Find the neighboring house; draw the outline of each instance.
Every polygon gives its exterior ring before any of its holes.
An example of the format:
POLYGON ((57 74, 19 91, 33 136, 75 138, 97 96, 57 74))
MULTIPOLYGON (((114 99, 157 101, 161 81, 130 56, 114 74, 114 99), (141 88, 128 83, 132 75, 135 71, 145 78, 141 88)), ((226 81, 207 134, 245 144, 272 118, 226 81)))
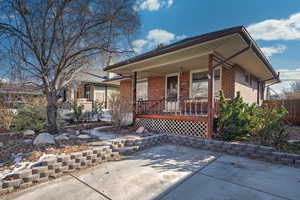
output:
POLYGON ((96 103, 101 103, 104 110, 105 109, 109 109, 112 107, 109 103, 109 99, 111 94, 115 92, 119 93, 119 86, 114 84, 102 82, 109 78, 110 74, 107 75, 101 72, 96 72, 92 70, 84 70, 79 72, 74 79, 66 91, 66 96, 65 101, 74 101, 80 105, 84 105, 84 111, 92 111, 96 103))
POLYGON ((1 81, 0 84, 0 96, 1 102, 5 104, 10 107, 16 108, 23 104, 27 103, 40 104, 44 104, 46 103, 44 94, 43 94, 42 90, 38 88, 34 85, 29 83, 21 83, 14 81, 1 81))
POLYGON ((279 81, 279 77, 258 46, 244 27, 240 26, 185 39, 176 43, 165 46, 161 46, 156 49, 129 59, 106 67, 105 71, 116 73, 126 76, 130 76, 130 78, 119 79, 120 87, 120 94, 124 101, 128 100, 133 103, 133 122, 138 126, 143 126, 151 130, 163 132, 169 132, 210 138, 213 134, 214 118, 218 117, 219 103, 219 90, 223 90, 226 99, 233 99, 238 91, 246 102, 260 104, 264 98, 264 91, 265 85, 279 81))

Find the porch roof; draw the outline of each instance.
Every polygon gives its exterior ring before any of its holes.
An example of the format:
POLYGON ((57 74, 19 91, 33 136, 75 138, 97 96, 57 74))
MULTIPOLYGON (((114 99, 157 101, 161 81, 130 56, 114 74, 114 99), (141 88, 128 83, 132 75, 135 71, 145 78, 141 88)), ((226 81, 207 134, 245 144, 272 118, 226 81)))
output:
POLYGON ((243 49, 249 47, 248 50, 228 61, 232 65, 238 65, 256 76, 261 80, 265 80, 274 79, 270 82, 278 81, 279 79, 275 71, 260 49, 247 31, 244 26, 239 26, 186 39, 151 51, 112 65, 106 67, 104 70, 124 75, 132 75, 133 72, 143 72, 138 74, 138 78, 142 78, 167 74, 170 73, 181 72, 208 67, 208 54, 214 54, 220 58, 225 59, 233 55, 243 49))

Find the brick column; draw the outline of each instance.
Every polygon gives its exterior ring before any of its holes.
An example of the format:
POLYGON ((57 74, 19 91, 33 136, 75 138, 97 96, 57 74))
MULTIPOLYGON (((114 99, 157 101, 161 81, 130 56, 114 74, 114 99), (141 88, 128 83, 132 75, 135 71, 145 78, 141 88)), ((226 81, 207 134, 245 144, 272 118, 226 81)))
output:
POLYGON ((213 55, 211 54, 209 55, 208 66, 208 113, 207 130, 208 138, 211 139, 213 130, 213 124, 214 106, 214 96, 213 92, 214 78, 213 61, 213 55))

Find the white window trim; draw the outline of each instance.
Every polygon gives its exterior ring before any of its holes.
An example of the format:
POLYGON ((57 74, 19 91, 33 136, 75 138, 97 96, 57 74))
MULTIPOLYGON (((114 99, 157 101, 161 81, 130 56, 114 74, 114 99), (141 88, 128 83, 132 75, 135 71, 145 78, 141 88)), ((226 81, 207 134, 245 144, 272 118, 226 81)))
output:
POLYGON ((149 98, 149 87, 148 83, 149 85, 148 78, 143 78, 141 79, 137 79, 137 84, 140 82, 147 82, 147 98, 144 100, 148 100, 149 98))
MULTIPOLYGON (((190 77, 189 84, 189 98, 193 98, 192 95, 192 75, 193 73, 202 72, 208 72, 208 69, 207 68, 203 68, 203 69, 192 70, 190 71, 190 75, 189 79, 190 77)), ((219 69, 220 71, 220 87, 222 90, 222 67, 218 67, 214 70, 219 69)), ((214 92, 213 93, 214 95, 214 92)))
POLYGON ((176 73, 167 74, 165 77, 165 99, 167 99, 167 79, 168 77, 177 76, 178 80, 178 86, 177 91, 178 89, 177 101, 180 97, 180 72, 176 73))

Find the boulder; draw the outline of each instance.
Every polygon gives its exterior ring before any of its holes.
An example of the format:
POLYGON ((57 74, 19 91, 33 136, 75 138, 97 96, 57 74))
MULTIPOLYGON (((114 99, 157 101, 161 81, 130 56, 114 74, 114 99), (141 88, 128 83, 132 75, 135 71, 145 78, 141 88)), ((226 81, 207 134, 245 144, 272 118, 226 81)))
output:
POLYGON ((23 136, 27 137, 28 136, 34 136, 35 134, 36 133, 32 130, 27 130, 23 132, 23 136))
POLYGON ((140 134, 144 133, 145 129, 144 127, 139 127, 136 131, 136 133, 140 134))
POLYGON ((22 141, 26 144, 32 144, 33 142, 33 140, 31 139, 25 139, 22 141))
POLYGON ((78 135, 77 138, 82 139, 88 139, 92 138, 88 135, 82 134, 80 135, 78 135))
POLYGON ((68 140, 69 138, 67 135, 63 134, 57 136, 56 135, 55 140, 68 140))
POLYGON ((42 133, 40 134, 34 139, 33 143, 34 145, 47 144, 55 144, 55 140, 54 136, 50 135, 52 134, 46 133, 42 133))

